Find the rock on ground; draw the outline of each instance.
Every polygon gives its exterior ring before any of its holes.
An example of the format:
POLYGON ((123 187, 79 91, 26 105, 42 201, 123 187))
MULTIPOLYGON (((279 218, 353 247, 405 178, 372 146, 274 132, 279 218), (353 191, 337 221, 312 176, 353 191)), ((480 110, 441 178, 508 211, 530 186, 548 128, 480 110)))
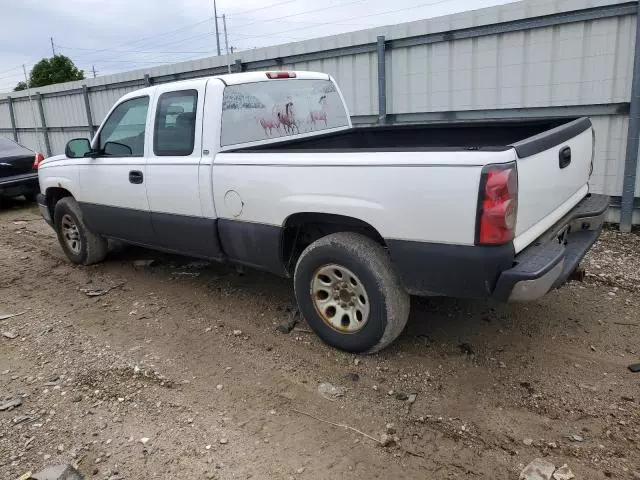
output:
POLYGON ((35 474, 32 474, 30 478, 34 480, 83 480, 83 477, 76 469, 69 465, 58 465, 45 468, 45 469, 35 474))
POLYGON ((337 387, 327 382, 320 384, 317 389, 318 393, 325 398, 334 401, 338 398, 344 396, 344 389, 340 387, 337 387))
POLYGON ((519 480, 551 480, 556 466, 552 463, 540 458, 536 458, 523 469, 519 476, 519 480))
POLYGON ((569 465, 565 464, 564 465, 556 470, 553 475, 553 479, 556 480, 571 480, 575 478, 575 476, 572 471, 568 466, 569 465))

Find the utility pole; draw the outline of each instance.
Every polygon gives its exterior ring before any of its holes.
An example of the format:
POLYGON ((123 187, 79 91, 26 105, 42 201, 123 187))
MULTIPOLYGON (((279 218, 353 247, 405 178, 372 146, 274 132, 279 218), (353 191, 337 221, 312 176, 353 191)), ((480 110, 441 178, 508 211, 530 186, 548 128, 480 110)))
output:
POLYGON ((50 37, 50 39, 52 51, 53 56, 57 55, 56 54, 55 49, 53 38, 53 37, 50 37))
POLYGON ((220 42, 219 36, 218 21, 216 2, 216 0, 213 0, 214 10, 215 29, 216 39, 217 51, 217 55, 219 56, 221 55, 220 42))
POLYGON ((225 41, 226 57, 227 61, 228 73, 231 73, 231 69, 229 53, 228 39, 226 22, 226 18, 225 14, 222 15, 224 32, 225 41))
POLYGON ((93 78, 96 78, 96 72, 95 67, 93 64, 92 67, 93 78))

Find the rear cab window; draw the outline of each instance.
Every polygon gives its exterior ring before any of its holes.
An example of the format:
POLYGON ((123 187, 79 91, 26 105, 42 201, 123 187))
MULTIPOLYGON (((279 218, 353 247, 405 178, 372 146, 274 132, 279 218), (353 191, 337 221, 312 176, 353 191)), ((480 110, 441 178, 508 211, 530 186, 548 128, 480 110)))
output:
POLYGON ((154 129, 153 149, 156 156, 187 156, 193 153, 194 147, 196 116, 198 97, 198 90, 190 89, 191 90, 174 91, 161 94, 158 100, 156 111, 154 129))
POLYGON ((221 141, 221 146, 228 146, 315 132, 348 126, 349 118, 342 100, 333 82, 328 79, 296 79, 292 78, 225 86, 223 95, 221 141))

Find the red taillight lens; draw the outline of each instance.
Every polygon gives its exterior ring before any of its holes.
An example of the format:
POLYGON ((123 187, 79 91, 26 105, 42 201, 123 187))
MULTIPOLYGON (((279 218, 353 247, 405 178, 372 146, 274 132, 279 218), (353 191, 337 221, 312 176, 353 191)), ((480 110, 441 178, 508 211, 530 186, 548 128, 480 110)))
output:
POLYGON ((43 154, 39 152, 37 152, 35 153, 34 162, 31 168, 34 170, 38 170, 40 164, 45 158, 43 154))
POLYGON ((278 72, 266 72, 266 76, 270 79, 296 78, 296 73, 294 72, 290 72, 280 71, 278 72))
POLYGON ((514 239, 517 211, 517 171, 515 165, 501 166, 487 166, 482 174, 480 189, 476 240, 477 244, 495 245, 504 244, 514 239))

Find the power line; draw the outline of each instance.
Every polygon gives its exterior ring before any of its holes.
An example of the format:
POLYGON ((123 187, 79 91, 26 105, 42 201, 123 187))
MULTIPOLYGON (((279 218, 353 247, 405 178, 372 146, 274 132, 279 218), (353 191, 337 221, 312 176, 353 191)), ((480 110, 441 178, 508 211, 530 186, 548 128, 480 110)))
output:
MULTIPOLYGON (((6 70, 0 71, 0 75, 1 74, 11 71, 19 69, 22 69, 22 64, 15 67, 10 68, 6 70)), ((0 78, 2 78, 1 76, 0 78)))
MULTIPOLYGON (((212 52, 202 51, 185 52, 141 51, 132 51, 126 53, 139 53, 146 54, 136 59, 124 60, 117 60, 110 56, 102 58, 93 58, 92 61, 97 64, 102 62, 113 63, 169 63, 176 62, 176 58, 159 60, 159 55, 170 54, 191 54, 212 56, 212 52)), ((173 41, 157 45, 160 47, 168 45, 177 45, 192 40, 202 39, 214 35, 214 33, 209 32, 204 34, 200 34, 177 41, 173 41)), ((238 39, 251 38, 271 38, 278 37, 296 41, 303 39, 296 37, 292 37, 275 34, 268 34, 263 36, 244 36, 242 35, 233 37, 238 39)), ((104 49, 98 49, 100 53, 124 53, 125 51, 110 50, 104 49)), ((58 47, 66 49, 71 47, 65 47, 58 45, 58 47)))
MULTIPOLYGON (((391 14, 414 9, 427 7, 452 1, 457 1, 455 0, 436 0, 436 1, 393 10, 382 12, 373 13, 365 15, 356 15, 358 16, 344 18, 344 20, 348 20, 352 19, 373 17, 378 16, 391 14)), ((311 27, 303 26, 279 31, 278 33, 287 33, 293 31, 305 29, 309 29, 311 27)), ((243 38, 260 38, 265 36, 263 35, 256 36, 246 36, 243 38)), ((331 24, 334 22, 325 22, 319 24, 319 26, 331 24)), ((361 0, 356 1, 352 3, 360 3, 361 0)), ((239 25, 242 26, 247 26, 245 25, 239 25)), ((277 18, 280 19, 281 17, 277 18)))
MULTIPOLYGON (((183 27, 165 32, 144 37, 117 45, 119 47, 130 45, 142 42, 142 43, 146 43, 147 40, 159 37, 165 37, 189 28, 195 27, 210 22, 212 17, 205 20, 183 26, 183 27)), ((286 1, 261 7, 254 9, 245 10, 237 13, 237 15, 261 10, 299 1, 300 0, 286 0, 286 1)), ((113 51, 110 48, 94 49, 94 53, 103 52, 113 51)), ((64 47, 57 45, 59 48, 72 49, 80 49, 77 47, 64 47)), ((201 36, 191 37, 188 39, 203 38, 202 34, 201 36)), ((79 54, 76 56, 85 56, 90 54, 79 54)), ((167 45, 174 42, 168 42, 161 45, 167 45)), ((183 44, 183 41, 178 42, 183 44)), ((15 68, 22 68, 19 66, 15 68)), ((148 47, 153 45, 147 45, 148 47)))
POLYGON ((146 46, 149 47, 153 46, 158 47, 163 47, 169 45, 178 45, 186 42, 187 41, 202 38, 208 37, 214 35, 216 35, 212 32, 206 32, 208 33, 200 34, 180 40, 176 41, 171 41, 153 45, 146 46))
MULTIPOLYGON (((175 59, 158 59, 157 55, 190 54, 204 55, 210 52, 179 52, 175 51, 169 52, 140 50, 120 51, 106 48, 104 49, 84 49, 89 52, 78 55, 95 55, 95 53, 125 53, 146 54, 141 58, 126 60, 113 60, 108 57, 104 59, 93 59, 94 63, 104 62, 109 63, 132 64, 162 64, 175 62, 175 59)), ((304 26, 281 30, 276 33, 267 33, 259 35, 234 35, 233 32, 229 32, 235 40, 240 40, 258 38, 289 38, 295 40, 302 40, 281 34, 304 29, 317 28, 306 26, 314 24, 318 26, 342 23, 340 22, 302 22, 290 21, 294 23, 304 23, 304 26)), ((438 0, 408 7, 340 19, 346 20, 376 17, 414 9, 427 7, 457 0, 438 0)), ((160 47, 168 45, 175 46, 190 41, 208 38, 215 33, 208 32, 178 40, 170 40, 161 44, 153 43, 146 48, 160 47)), ((345 4, 315 9, 308 11, 267 19, 262 21, 273 21, 340 7, 361 3, 367 0, 356 0, 345 4)), ((166 37, 167 34, 159 34, 130 42, 126 42, 121 45, 129 45, 133 43, 144 41, 161 36, 166 37)), ((200 25, 211 20, 208 20, 174 30, 168 33, 175 34, 194 25, 200 25)), ((282 4, 291 3, 298 0, 290 0, 255 10, 260 10, 282 4)), ((238 25, 238 27, 246 26, 259 22, 251 22, 238 25)), ((79 47, 65 47, 58 46, 59 48, 82 49, 79 47)), ((189 61, 185 59, 179 61, 189 61)))
MULTIPOLYGON (((340 21, 331 21, 331 25, 358 26, 356 27, 371 27, 376 25, 369 23, 365 24, 361 23, 347 23, 340 21)), ((287 19, 287 23, 301 24, 324 25, 327 23, 325 22, 314 22, 297 20, 293 20, 287 19)), ((232 18, 230 15, 228 18, 232 18)))
POLYGON ((157 34, 146 37, 141 38, 137 40, 126 42, 118 46, 118 47, 132 44, 133 43, 145 42, 150 39, 160 37, 165 37, 169 35, 172 35, 178 32, 204 24, 208 24, 211 20, 211 16, 206 19, 192 24, 186 25, 177 29, 172 30, 167 32, 157 34))
MULTIPOLYGON (((0 77, 0 79, 13 78, 17 77, 21 77, 24 75, 21 73, 16 73, 18 74, 13 74, 0 77)), ((27 66, 25 67, 29 69, 27 70, 31 70, 33 66, 27 66)), ((22 69, 22 65, 18 68, 22 69)))
MULTIPOLYGON (((163 60, 154 61, 140 60, 100 60, 95 63, 137 63, 156 64, 179 63, 184 61, 188 61, 187 59, 183 60, 176 61, 175 59, 167 59, 163 60)), ((197 58, 202 58, 200 57, 194 57, 197 58)))
POLYGON ((253 9, 246 10, 238 12, 232 12, 233 17, 234 16, 241 16, 247 13, 251 13, 253 12, 275 7, 287 4, 293 3, 300 0, 286 0, 286 1, 261 7, 253 9))
POLYGON ((170 54, 198 54, 202 53, 205 54, 210 52, 202 51, 161 51, 149 50, 145 51, 139 50, 113 50, 97 49, 78 47, 73 47, 58 45, 56 43, 56 47, 66 50, 74 50, 93 51, 97 51, 101 52, 106 51, 113 53, 147 53, 170 54))
MULTIPOLYGON (((160 44, 151 44, 146 46, 147 48, 154 47, 161 47, 165 46, 172 45, 172 46, 181 44, 187 41, 192 40, 199 38, 203 38, 214 34, 210 32, 206 32, 206 33, 193 36, 180 40, 173 39, 168 41, 161 42, 160 44)), ((96 54, 103 53, 107 54, 106 58, 112 57, 109 53, 116 51, 111 48, 102 48, 100 49, 95 49, 95 51, 85 52, 75 55, 76 58, 82 57, 86 57, 91 55, 92 61, 100 61, 101 59, 95 56, 96 54)), ((183 27, 182 29, 174 30, 173 33, 174 34, 178 32, 178 30, 183 30, 187 27, 183 27)), ((200 22, 197 24, 202 24, 206 22, 200 22)), ((122 46, 126 45, 126 43, 119 45, 122 46)), ((75 47, 65 47, 68 48, 77 48, 75 47)), ((205 21, 209 23, 209 20, 205 21)), ((147 37, 147 41, 150 37, 147 37)))
MULTIPOLYGON (((150 39, 160 37, 164 37, 172 35, 176 33, 184 30, 190 28, 210 22, 210 18, 205 19, 207 20, 200 21, 192 24, 186 25, 177 29, 145 37, 140 38, 136 40, 125 42, 114 47, 117 48, 141 42, 145 42, 150 39)), ((111 50, 111 48, 102 48, 100 49, 96 49, 94 53, 103 52, 107 52, 111 50)), ((76 56, 83 56, 90 55, 91 53, 81 53, 76 56)), ((57 46, 61 49, 63 47, 57 46)), ((64 48, 70 48, 69 46, 64 48)))
POLYGON ((355 4, 362 3, 369 1, 370 0, 356 0, 339 5, 335 5, 324 7, 317 9, 305 11, 301 12, 268 19, 264 19, 256 20, 251 22, 238 25, 239 26, 244 27, 252 25, 259 23, 269 22, 302 15, 328 10, 334 8, 339 8, 355 4))
MULTIPOLYGON (((263 21, 274 21, 279 19, 288 18, 333 8, 338 8, 350 5, 364 2, 369 0, 356 0, 340 5, 335 5, 269 19, 263 21)), ((210 20, 206 20, 182 27, 163 34, 159 34, 124 43, 119 46, 129 45, 140 42, 146 43, 147 40, 161 36, 166 37, 166 35, 173 34, 198 25, 208 22, 210 20)), ((155 46, 162 47, 162 46, 182 44, 189 40, 193 40, 206 37, 213 34, 208 33, 190 37, 177 41, 171 40, 168 42, 147 45, 147 48, 155 46)), ((297 41, 302 39, 291 37, 287 37, 276 33, 263 35, 235 36, 233 38, 267 38, 276 37, 285 38, 297 41)), ((286 0, 286 1, 254 9, 246 10, 239 13, 248 13, 278 6, 295 2, 299 0, 286 0)), ((93 49, 93 53, 125 53, 125 51, 119 52, 115 50, 106 48, 100 49, 93 49)), ((256 21, 238 25, 238 27, 247 26, 261 22, 256 21)), ((58 44, 58 48, 86 50, 78 47, 63 47, 58 44)), ((76 55, 76 57, 91 55, 90 53, 81 53, 76 55)), ((323 25, 327 23, 303 22, 309 24, 323 25)), ((161 54, 165 53, 172 54, 173 52, 155 52, 148 52, 152 54, 156 53, 161 54)), ((147 53, 142 51, 131 51, 131 53, 147 53)), ((209 52, 193 52, 195 54, 200 53, 205 54, 209 52)), ((299 30, 297 29, 292 29, 285 31, 299 30)), ((96 61, 102 61, 99 59, 93 59, 96 61)), ((190 54, 191 52, 185 52, 185 54, 190 54)), ((298 29, 306 28, 305 26, 298 29)))
MULTIPOLYGON (((318 9, 310 10, 264 20, 256 21, 238 25, 239 26, 247 26, 264 21, 274 21, 279 19, 288 18, 315 12, 327 10, 333 8, 338 8, 354 4, 362 3, 369 0, 356 0, 340 5, 334 5, 318 9)), ((147 45, 147 47, 156 46, 164 46, 172 44, 183 43, 191 39, 202 38, 209 35, 213 35, 213 33, 208 33, 204 35, 199 35, 181 40, 177 42, 171 41, 159 44, 151 45, 147 45)), ((293 3, 299 0, 286 0, 286 1, 254 9, 246 10, 240 13, 245 13, 262 10, 273 7, 290 3, 293 3)), ((209 21, 210 20, 208 20, 180 28, 167 33, 174 33, 183 30, 192 26, 196 26, 209 21)), ((166 34, 159 34, 135 41, 126 43, 119 46, 135 43, 160 36, 166 36, 166 34)), ((266 34, 264 38, 281 36, 279 37, 288 38, 277 34, 266 34)), ((260 38, 261 36, 250 35, 252 36, 244 36, 241 38, 260 38)), ((110 49, 97 49, 96 52, 108 52, 110 49)), ((297 38, 287 37, 293 40, 298 40, 297 38)), ((87 54, 79 54, 83 55, 87 54)))

